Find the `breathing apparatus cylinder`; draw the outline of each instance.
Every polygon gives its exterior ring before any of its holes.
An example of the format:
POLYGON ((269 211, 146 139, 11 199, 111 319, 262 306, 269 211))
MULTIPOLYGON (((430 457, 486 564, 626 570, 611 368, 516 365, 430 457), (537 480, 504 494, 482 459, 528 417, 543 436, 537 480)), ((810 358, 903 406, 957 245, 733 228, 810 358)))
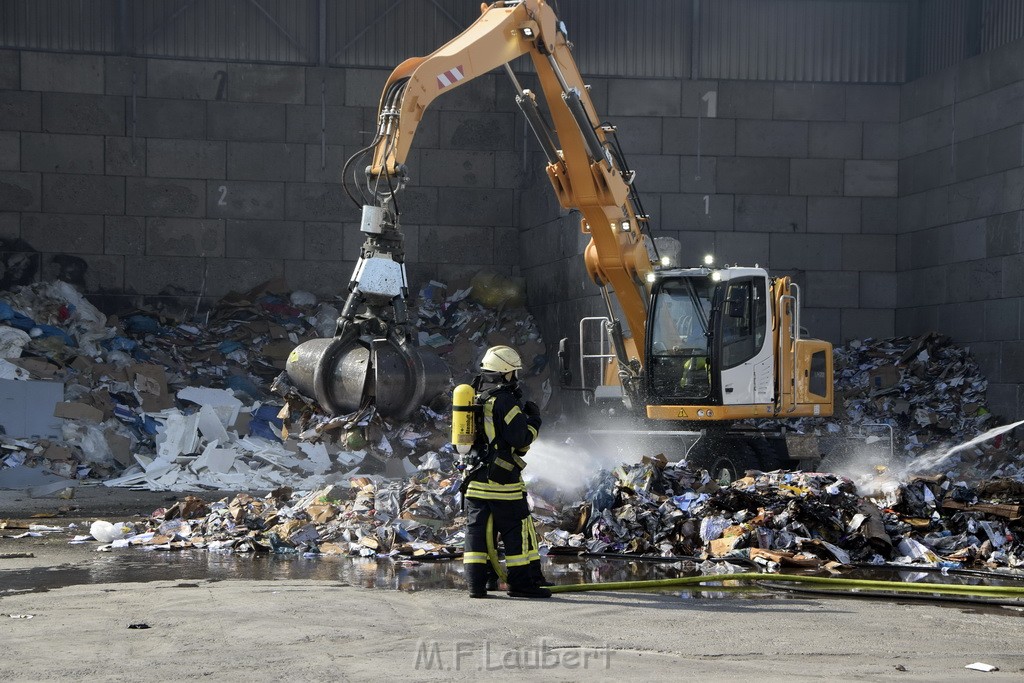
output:
POLYGON ((475 441, 475 402, 476 392, 470 384, 462 384, 455 387, 452 398, 452 443, 460 455, 468 455, 475 441))

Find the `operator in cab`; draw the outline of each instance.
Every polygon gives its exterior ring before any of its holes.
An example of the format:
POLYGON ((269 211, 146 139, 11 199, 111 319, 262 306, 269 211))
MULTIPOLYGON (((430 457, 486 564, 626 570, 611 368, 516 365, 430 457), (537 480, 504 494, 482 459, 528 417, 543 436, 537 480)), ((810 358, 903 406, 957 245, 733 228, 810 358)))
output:
MULTIPOLYGON (((474 383, 482 413, 483 430, 476 432, 475 450, 479 453, 478 464, 467 472, 464 497, 467 516, 464 556, 464 563, 470 597, 487 598, 489 561, 496 561, 495 536, 500 535, 504 544, 509 597, 550 598, 551 594, 541 573, 537 536, 531 516, 521 473, 526 465, 525 456, 530 446, 536 440, 542 422, 539 407, 532 401, 523 402, 517 376, 523 365, 519 354, 509 346, 496 346, 488 349, 481 362, 481 372, 474 383)), ((492 590, 497 588, 496 580, 491 581, 492 590)))

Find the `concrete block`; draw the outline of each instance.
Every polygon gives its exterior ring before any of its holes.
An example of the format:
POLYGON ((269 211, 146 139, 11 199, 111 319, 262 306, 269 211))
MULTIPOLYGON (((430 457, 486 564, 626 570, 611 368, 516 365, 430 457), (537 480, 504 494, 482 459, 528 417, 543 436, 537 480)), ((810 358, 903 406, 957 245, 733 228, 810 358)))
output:
POLYGON ((986 233, 986 248, 985 252, 987 257, 1006 256, 1021 253, 1024 249, 1024 243, 1022 243, 1022 234, 1024 234, 1024 210, 990 217, 986 219, 985 229, 986 233))
POLYGON ((942 331, 952 337, 954 341, 963 344, 981 340, 984 326, 984 311, 982 307, 976 304, 955 303, 942 306, 939 314, 940 320, 944 323, 942 331))
POLYGON ((861 198, 833 197, 807 197, 807 232, 812 233, 844 233, 848 234, 861 232, 861 198))
POLYGON ((19 131, 39 131, 41 127, 41 94, 36 92, 25 92, 0 90, 0 129, 19 131))
POLYGON ((488 152, 453 150, 439 150, 425 149, 420 156, 421 160, 419 172, 423 179, 418 183, 427 186, 462 187, 495 187, 495 152, 488 152))
MULTIPOLYGON (((1024 413, 1024 393, 1018 385, 1013 383, 1002 383, 990 382, 987 389, 986 400, 989 409, 1006 423, 1019 421, 1024 413)), ((995 372, 982 367, 987 377, 999 377, 998 363, 995 363, 995 372)))
POLYGON ((954 92, 956 88, 955 75, 951 70, 943 70, 920 78, 902 85, 900 102, 901 110, 901 120, 906 121, 951 105, 954 100, 954 92))
POLYGON ((1023 300, 1019 298, 1012 298, 1008 299, 995 299, 984 302, 984 339, 990 341, 1012 341, 1020 339, 1021 304, 1023 300))
POLYGON ((717 157, 705 157, 685 156, 681 158, 680 179, 680 187, 683 192, 703 194, 716 194, 717 157))
POLYGON ((640 191, 647 193, 674 193, 680 191, 680 161, 678 156, 648 155, 630 155, 629 160, 637 174, 636 184, 640 191))
POLYGON ((355 69, 345 69, 345 105, 352 107, 368 107, 377 110, 384 86, 390 73, 389 69, 355 69))
POLYGON ((44 174, 42 183, 43 195, 42 209, 47 212, 89 214, 123 214, 125 209, 125 178, 107 176, 60 174, 44 174))
MULTIPOLYGON (((305 146, 301 144, 277 143, 268 143, 228 142, 227 147, 227 178, 234 180, 303 181, 305 177, 305 146)), ((335 179, 340 175, 340 166, 333 169, 335 179)))
MULTIPOLYGON (((344 165, 348 158, 357 151, 357 147, 346 147, 331 145, 322 148, 319 144, 305 145, 304 182, 323 183, 336 183, 340 182, 344 165)), ((252 143, 256 149, 261 149, 266 143, 252 143)), ((351 168, 347 177, 351 178, 351 168)), ((248 143, 232 143, 236 144, 250 144, 248 143)), ((229 164, 230 162, 230 147, 229 149, 229 164)))
POLYGON ((25 133, 22 135, 24 156, 22 164, 24 171, 91 174, 102 174, 104 170, 104 144, 102 136, 68 135, 37 133, 25 133))
POLYGON ((1002 294, 1002 258, 994 258, 950 264, 948 268, 947 281, 947 301, 951 303, 956 302, 978 302, 1000 298, 1002 294))
POLYGON ((859 277, 859 305, 865 308, 876 308, 895 309, 897 305, 897 276, 895 272, 860 272, 859 277))
MULTIPOLYGON (((426 187, 408 187, 401 193, 400 202, 400 207, 402 214, 402 219, 410 225, 417 225, 434 224, 438 222, 439 208, 438 189, 426 187)), ((352 212, 354 208, 351 202, 346 196, 344 202, 345 210, 345 216, 354 216, 352 212)), ((446 209, 450 212, 457 211, 457 206, 452 206, 446 209)), ((453 201, 457 204, 459 200, 456 197, 453 201)), ((551 195, 550 191, 546 194, 551 195)), ((509 190, 504 192, 513 192, 509 190)))
POLYGON ((1001 344, 1000 373, 1000 379, 1006 382, 1020 383, 1024 382, 1024 341, 1008 341, 1001 344))
POLYGON ((440 132, 442 148, 469 150, 503 151, 513 147, 514 115, 510 113, 459 113, 455 112, 442 118, 440 132))
POLYGON ((716 185, 719 192, 741 194, 773 194, 784 195, 789 193, 789 179, 790 163, 788 159, 735 157, 719 157, 717 164, 717 172, 716 185))
POLYGON ((845 341, 841 336, 841 313, 840 309, 820 308, 803 308, 801 315, 801 325, 809 331, 811 337, 827 341, 836 345, 841 344, 845 341))
MULTIPOLYGON (((198 295, 204 279, 204 274, 208 271, 216 272, 218 268, 206 269, 206 260, 199 257, 161 257, 145 256, 125 260, 125 291, 145 295, 154 295, 164 293, 171 293, 181 295, 198 295)), ((207 286, 207 296, 212 294, 207 286)))
POLYGON ((280 104, 247 103, 207 102, 207 138, 212 139, 247 141, 286 141, 286 105, 280 104))
POLYGON ((70 94, 45 92, 42 95, 42 131, 47 132, 56 132, 86 134, 125 135, 125 123, 124 98, 117 96, 70 94))
POLYGON ((118 137, 107 136, 105 140, 105 171, 107 175, 141 176, 146 175, 146 139, 142 138, 118 137))
POLYGON ((774 119, 781 120, 822 121, 843 121, 846 117, 846 92, 844 86, 800 83, 775 84, 774 95, 774 119))
POLYGON ((184 61, 155 59, 150 59, 147 63, 147 97, 182 99, 221 100, 226 99, 230 85, 226 64, 217 62, 184 61))
MULTIPOLYGON (((461 225, 480 226, 486 229, 498 226, 514 226, 515 222, 513 213, 514 201, 514 192, 510 189, 444 188, 439 188, 438 193, 438 222, 444 225, 463 226, 461 225)), ((423 242, 421 233, 421 248, 423 242)))
POLYGON ((104 216, 103 249, 103 254, 134 256, 139 256, 145 254, 146 246, 146 238, 145 219, 141 217, 125 216, 104 216))
POLYGON ((793 233, 789 234, 771 234, 769 262, 772 271, 786 271, 839 270, 841 266, 841 253, 842 237, 838 235, 793 233))
POLYGON ((0 90, 20 90, 20 51, 14 50, 0 50, 0 90))
POLYGON ((847 270, 892 272, 896 271, 896 237, 892 235, 865 235, 861 234, 851 235, 842 235, 842 269, 847 270))
POLYGON ((904 158, 949 145, 952 140, 952 113, 951 108, 945 108, 927 113, 915 118, 905 120, 901 123, 899 136, 900 146, 899 158, 904 158))
MULTIPOLYGON (((302 258, 314 261, 330 261, 355 260, 359 254, 359 245, 363 242, 358 223, 350 223, 306 222, 303 227, 304 249, 302 258), (349 245, 353 245, 354 250, 349 252, 349 245), (355 254, 348 258, 347 253, 355 254)), ((409 230, 410 226, 403 225, 402 229, 406 237, 406 248, 410 245, 409 230)))
POLYGON ((74 279, 88 293, 102 295, 102 301, 107 304, 124 290, 124 257, 117 255, 84 254, 75 256, 72 260, 73 264, 69 266, 69 261, 60 254, 44 256, 40 276, 42 280, 74 279))
POLYGON ((718 113, 718 82, 705 80, 682 80, 682 95, 680 115, 684 117, 698 117, 715 118, 722 115, 718 113))
POLYGON ((938 306, 923 306, 919 307, 900 308, 896 321, 895 334, 901 336, 918 336, 925 332, 942 329, 943 325, 939 321, 938 306))
POLYGON ((305 68, 300 66, 258 64, 228 63, 227 68, 227 78, 226 99, 230 101, 243 102, 288 103, 302 104, 306 99, 305 68))
POLYGON ((862 198, 861 203, 861 231, 865 233, 877 233, 894 234, 899 231, 899 219, 900 213, 898 200, 887 198, 862 198))
POLYGON ((608 106, 607 113, 611 116, 652 116, 679 117, 682 112, 682 82, 673 80, 635 79, 626 79, 614 78, 608 80, 608 106))
POLYGON ((847 340, 871 338, 878 339, 890 338, 894 336, 895 320, 895 311, 888 309, 873 309, 862 308, 858 309, 842 309, 842 339, 847 340))
POLYGON ((898 162, 899 190, 902 195, 915 194, 953 183, 954 179, 954 168, 949 147, 932 150, 909 158, 902 159, 898 162))
MULTIPOLYGON (((956 181, 962 181, 1017 168, 1024 165, 1024 124, 1018 124, 995 132, 966 140, 956 145, 954 154, 956 181)), ((1024 114, 1019 114, 1020 119, 1024 119, 1024 114)))
POLYGON ((319 106, 323 104, 329 106, 342 106, 346 104, 345 95, 346 69, 334 67, 306 67, 304 76, 305 92, 305 104, 319 106))
POLYGON ((136 132, 138 136, 162 138, 197 138, 201 139, 206 137, 206 103, 198 101, 141 98, 136 101, 136 132))
POLYGON ((910 232, 924 228, 927 223, 927 213, 930 208, 928 201, 931 193, 924 192, 911 195, 905 195, 899 198, 899 210, 898 227, 901 232, 910 232))
POLYGON ((147 163, 148 175, 152 177, 193 178, 224 178, 226 162, 226 143, 221 141, 149 139, 147 145, 147 163))
POLYGON ((875 122, 889 122, 898 123, 900 119, 900 85, 861 85, 846 85, 846 121, 875 122))
POLYGON ((662 150, 662 119, 650 117, 624 117, 618 117, 611 123, 617 127, 616 137, 626 156, 627 160, 631 160, 633 154, 659 154, 662 150))
POLYGON ((335 106, 329 106, 325 109, 318 105, 288 105, 287 110, 287 142, 320 143, 322 137, 329 144, 340 145, 363 146, 363 132, 371 130, 373 126, 364 121, 364 110, 360 108, 335 106))
POLYGON ((754 81, 736 81, 726 80, 719 83, 718 92, 718 115, 723 118, 771 120, 773 116, 774 84, 770 83, 754 81))
POLYGON ((1003 257, 1002 270, 1002 292, 1004 297, 1024 297, 1024 254, 1016 254, 1003 257))
POLYGON ((940 305, 945 303, 946 294, 947 268, 943 267, 934 267, 912 270, 906 270, 897 272, 897 284, 898 308, 902 309, 907 307, 940 305))
POLYGON ((741 156, 764 157, 806 157, 808 150, 808 126, 807 122, 781 121, 766 121, 740 120, 736 123, 736 155, 741 156))
POLYGON ((39 211, 41 204, 41 189, 40 174, 34 173, 0 172, 0 211, 39 211))
POLYGON ((763 232, 782 232, 787 233, 806 232, 806 197, 800 197, 753 195, 738 195, 735 200, 735 230, 740 231, 763 232))
POLYGON ((279 278, 286 278, 285 260, 279 259, 224 259, 222 265, 215 270, 211 269, 208 275, 207 287, 208 295, 212 297, 220 297, 232 292, 245 292, 269 280, 279 278))
MULTIPOLYGON (((495 171, 494 186, 502 188, 522 189, 531 185, 534 180, 544 173, 544 165, 540 163, 523 167, 523 158, 521 152, 506 151, 494 153, 495 163, 495 171)), ((424 173, 428 173, 428 167, 420 160, 425 159, 426 150, 425 149, 416 162, 416 169, 422 169, 424 173)))
POLYGON ((303 223, 298 221, 228 220, 226 224, 226 257, 231 258, 271 258, 302 259, 304 255, 305 240, 303 223))
POLYGON ((1015 83, 988 92, 958 104, 956 114, 956 126, 954 130, 955 139, 964 140, 999 130, 1012 125, 1021 123, 1021 112, 1024 107, 1024 79, 1015 83))
POLYGON ((21 170, 21 135, 17 132, 0 132, 0 171, 16 171, 21 170))
POLYGON ((520 233, 517 227, 501 227, 493 229, 494 255, 493 253, 492 263, 511 267, 518 266, 520 262, 520 233))
POLYGON ((18 240, 21 236, 20 214, 12 212, 0 213, 0 240, 18 240))
POLYGON ((859 297, 859 273, 846 271, 834 272, 822 270, 813 270, 807 272, 805 277, 806 285, 803 295, 806 306, 810 308, 856 308, 860 306, 859 297))
POLYGON ((663 227, 684 230, 701 230, 730 231, 734 229, 733 195, 669 194, 662 197, 662 215, 658 217, 658 225, 663 227))
POLYGON ((344 297, 351 273, 355 264, 348 262, 324 261, 289 260, 284 262, 284 276, 291 289, 309 291, 321 296, 327 297, 331 296, 344 297))
POLYGON ((474 226, 469 227, 451 226, 421 226, 418 247, 420 260, 434 263, 473 264, 489 265, 493 263, 494 249, 494 231, 474 226))
POLYGON ((94 55, 24 51, 21 56, 21 89, 28 91, 54 91, 64 93, 104 94, 104 74, 103 57, 94 55))
POLYGON ((665 154, 692 155, 698 154, 713 156, 734 156, 736 152, 736 122, 728 119, 701 119, 699 123, 696 118, 665 118, 663 122, 663 150, 665 154))
POLYGON ((942 226, 915 232, 910 235, 909 251, 910 255, 908 267, 917 268, 945 265, 960 261, 968 261, 985 258, 986 240, 986 230, 984 221, 974 221, 966 223, 942 226))
POLYGON ((202 180, 127 178, 126 183, 126 214, 137 216, 161 216, 204 217, 206 208, 206 182, 202 180))
POLYGON ((225 257, 225 221, 213 219, 173 218, 165 217, 151 217, 146 219, 146 254, 150 256, 180 256, 225 257))
POLYGON ((839 159, 790 159, 790 194, 796 195, 827 196, 840 196, 843 192, 843 185, 844 161, 839 159))
POLYGON ((854 122, 810 122, 809 127, 808 157, 820 158, 855 159, 861 157, 862 151, 862 124, 854 122))
POLYGON ((208 217, 264 220, 285 219, 285 184, 276 182, 208 180, 206 191, 206 213, 208 217))
POLYGON ((770 257, 770 235, 763 233, 720 232, 716 235, 714 255, 717 263, 747 266, 759 265, 767 267, 770 257))
POLYGON ((846 160, 844 175, 844 194, 848 196, 867 196, 896 197, 898 193, 898 161, 868 160, 846 160))
POLYGON ((147 60, 138 58, 115 56, 105 56, 104 61, 104 94, 126 96, 145 97, 147 92, 147 60))
MULTIPOLYGON (((285 188, 285 217, 289 220, 341 222, 343 220, 357 220, 358 208, 354 206, 339 183, 286 183, 285 188)), ((406 209, 406 197, 400 195, 399 207, 404 213, 406 209)), ((254 219, 268 218, 268 216, 251 215, 238 218, 249 217, 254 219)))
POLYGON ((900 127, 898 123, 865 123, 863 130, 863 159, 899 159, 899 131, 900 127))
POLYGON ((56 213, 27 213, 22 216, 22 236, 36 250, 42 252, 77 254, 99 254, 103 253, 104 233, 104 225, 102 216, 76 215, 64 215, 56 213))

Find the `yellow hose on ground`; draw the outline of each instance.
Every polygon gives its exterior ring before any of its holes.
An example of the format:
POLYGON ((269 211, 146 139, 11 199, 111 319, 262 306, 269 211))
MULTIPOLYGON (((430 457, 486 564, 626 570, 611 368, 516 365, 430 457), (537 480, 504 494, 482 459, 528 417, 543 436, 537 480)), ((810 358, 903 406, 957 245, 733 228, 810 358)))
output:
POLYGON ((554 593, 594 591, 638 590, 683 587, 695 587, 707 590, 711 588, 700 585, 709 582, 740 581, 765 581, 815 584, 834 589, 866 589, 899 592, 1024 598, 1024 587, 994 586, 974 586, 928 583, 908 583, 896 581, 887 581, 778 574, 738 573, 663 579, 563 585, 551 586, 550 590, 554 593))

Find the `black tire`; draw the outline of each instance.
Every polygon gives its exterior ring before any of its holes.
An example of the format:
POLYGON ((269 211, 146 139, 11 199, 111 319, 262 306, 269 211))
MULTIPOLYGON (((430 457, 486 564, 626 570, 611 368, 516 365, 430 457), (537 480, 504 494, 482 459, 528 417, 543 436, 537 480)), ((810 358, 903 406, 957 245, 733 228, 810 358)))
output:
POLYGON ((744 477, 747 470, 761 470, 760 465, 751 446, 743 441, 735 439, 727 439, 704 444, 700 442, 690 451, 688 462, 692 468, 706 469, 714 480, 731 482, 744 477))

